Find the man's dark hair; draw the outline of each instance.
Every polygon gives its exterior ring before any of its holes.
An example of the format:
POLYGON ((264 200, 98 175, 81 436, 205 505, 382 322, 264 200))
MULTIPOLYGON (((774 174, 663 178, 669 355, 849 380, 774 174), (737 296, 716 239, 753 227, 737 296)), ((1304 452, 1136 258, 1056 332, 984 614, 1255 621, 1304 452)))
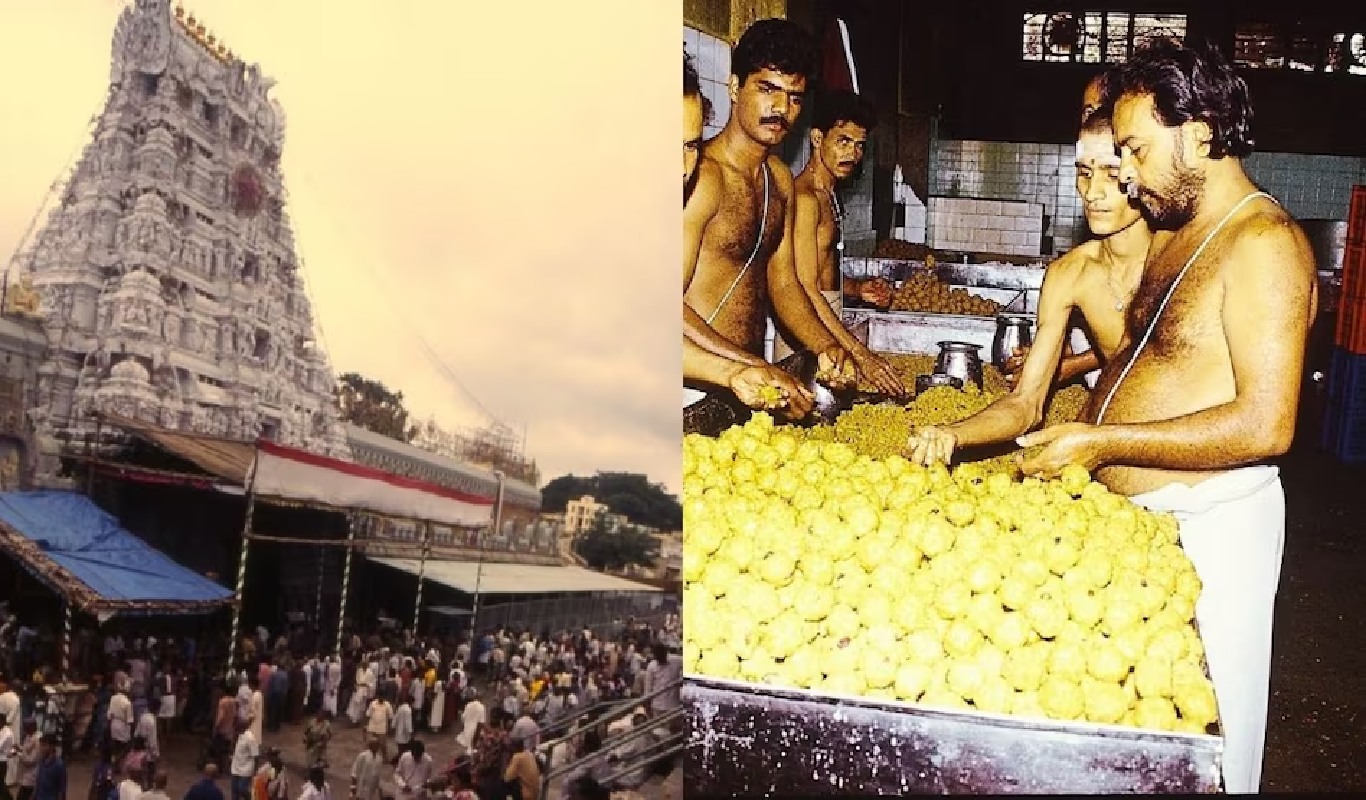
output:
POLYGON ((684 52, 683 69, 683 97, 690 97, 701 95, 700 77, 693 58, 687 51, 685 46, 684 52))
POLYGON ((684 54, 683 97, 699 97, 702 107, 704 124, 710 121, 712 113, 712 103, 701 90, 700 77, 692 56, 685 49, 684 54))
POLYGON ((751 75, 768 68, 781 74, 802 76, 809 81, 816 77, 817 51, 815 40, 800 26, 786 19, 775 19, 758 20, 746 30, 733 50, 731 60, 731 73, 743 84, 751 75))
POLYGON ((1080 133, 1112 133, 1113 129, 1112 120, 1110 115, 1104 112, 1105 108, 1098 108, 1086 116, 1080 129, 1080 133))
POLYGON ((1165 126, 1174 127, 1190 121, 1203 121, 1211 128, 1210 157, 1216 159, 1228 156, 1243 158, 1252 152, 1254 144, 1251 128, 1253 113, 1247 86, 1218 48, 1208 42, 1197 48, 1187 47, 1176 41, 1164 38, 1154 40, 1135 52, 1131 60, 1120 66, 1106 83, 1106 101, 1103 109, 1108 117, 1116 100, 1125 95, 1152 95, 1157 119, 1165 126))
POLYGON ((822 92, 818 97, 812 116, 811 128, 824 134, 840 123, 852 123, 869 131, 876 125, 877 119, 876 112, 871 103, 856 93, 849 91, 822 92))

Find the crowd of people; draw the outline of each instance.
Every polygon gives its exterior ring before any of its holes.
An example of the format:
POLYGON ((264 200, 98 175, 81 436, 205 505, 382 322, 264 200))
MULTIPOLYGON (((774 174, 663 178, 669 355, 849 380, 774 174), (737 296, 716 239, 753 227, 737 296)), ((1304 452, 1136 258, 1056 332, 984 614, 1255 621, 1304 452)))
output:
POLYGON ((65 758, 90 754, 95 758, 88 800, 164 800, 167 777, 162 749, 170 737, 196 737, 200 742, 200 778, 185 800, 222 800, 219 777, 227 776, 231 800, 331 800, 329 746, 340 729, 360 729, 366 746, 352 763, 336 765, 350 775, 349 794, 357 800, 380 800, 386 775, 400 800, 539 798, 544 774, 585 758, 585 764, 564 774, 563 797, 606 797, 612 789, 628 789, 647 778, 642 768, 621 773, 620 765, 645 744, 633 742, 603 752, 603 741, 678 707, 677 690, 656 692, 681 678, 676 648, 679 619, 671 615, 660 628, 627 620, 600 637, 589 630, 561 633, 495 630, 476 638, 420 639, 410 631, 348 632, 338 654, 322 654, 302 627, 273 638, 263 626, 240 638, 229 674, 227 653, 207 637, 175 637, 81 630, 73 639, 66 680, 60 680, 53 650, 37 647, 38 632, 7 617, 0 638, 0 800, 66 800, 65 758), (301 734, 307 780, 291 788, 277 737, 301 734), (626 719, 599 724, 601 710, 632 697, 648 698, 626 719), (434 741, 454 745, 455 759, 438 766, 428 748, 434 741), (299 734, 281 732, 297 724, 299 734))

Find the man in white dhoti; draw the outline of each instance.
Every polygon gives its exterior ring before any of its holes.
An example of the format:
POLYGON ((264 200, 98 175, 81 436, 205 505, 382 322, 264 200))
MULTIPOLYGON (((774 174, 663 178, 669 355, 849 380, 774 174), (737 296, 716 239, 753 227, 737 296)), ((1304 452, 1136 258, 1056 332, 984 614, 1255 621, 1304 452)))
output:
POLYGON ((1252 150, 1248 88, 1217 51, 1192 51, 1171 42, 1157 42, 1139 51, 1107 81, 1107 100, 1122 158, 1121 179, 1129 184, 1157 231, 1128 318, 1126 344, 1104 368, 1081 423, 1057 426, 1021 438, 1022 446, 1047 445, 1024 465, 1027 473, 1050 477, 1068 463, 1088 467, 1110 488, 1153 510, 1173 512, 1181 524, 1181 540, 1204 585, 1195 612, 1216 694, 1224 742, 1223 773, 1227 792, 1257 792, 1265 740, 1273 613, 1285 531, 1284 498, 1277 468, 1266 462, 1286 452, 1292 443, 1308 332, 1317 310, 1317 279, 1311 248, 1295 220, 1247 178, 1240 160, 1252 150))
POLYGON ((489 722, 483 702, 476 695, 467 702, 461 716, 462 729, 456 740, 457 744, 462 748, 462 752, 468 751, 473 745, 474 738, 480 726, 489 722))
POLYGON ((381 800, 382 794, 380 784, 384 760, 380 752, 381 744, 380 739, 370 738, 367 743, 367 749, 358 754, 351 769, 350 796, 352 800, 381 800))
POLYGON ((323 707, 334 719, 337 715, 342 672, 342 668, 339 660, 335 655, 328 659, 323 680, 323 707))
POLYGON ((428 726, 432 733, 440 733, 444 725, 445 699, 446 683, 438 678, 433 687, 431 702, 431 707, 428 717, 428 726))

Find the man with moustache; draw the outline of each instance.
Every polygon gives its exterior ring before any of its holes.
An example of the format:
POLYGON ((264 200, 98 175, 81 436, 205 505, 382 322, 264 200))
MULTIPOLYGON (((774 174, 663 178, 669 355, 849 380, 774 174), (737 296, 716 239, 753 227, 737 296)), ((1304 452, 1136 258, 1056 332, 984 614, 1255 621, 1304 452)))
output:
POLYGON ((1287 451, 1292 444, 1307 337, 1317 309, 1317 281, 1311 248, 1294 219, 1247 178, 1241 160, 1252 151, 1251 108, 1246 85, 1220 53, 1160 41, 1138 52, 1107 86, 1107 100, 1122 158, 1121 179, 1131 185, 1156 229, 1140 285, 1128 313, 1125 345, 1104 368, 1082 423, 1056 426, 1021 438, 1022 446, 1045 445, 1024 467, 1028 473, 1050 478, 1068 464, 1082 464, 1113 490, 1152 510, 1173 512, 1181 524, 1181 543, 1204 585, 1195 610, 1217 699, 1224 744, 1223 773, 1227 792, 1257 792, 1264 748, 1274 604, 1285 533, 1284 496, 1276 467, 1267 462, 1287 451))
MULTIPOLYGON (((817 58, 814 40, 798 26, 781 18, 754 22, 733 50, 729 91, 732 109, 724 130, 704 145, 696 186, 683 214, 685 306, 684 335, 699 347, 692 354, 709 352, 750 367, 761 364, 769 305, 794 338, 818 356, 820 375, 830 383, 844 383, 852 378, 846 367, 848 355, 826 328, 798 280, 793 253, 794 188, 791 172, 772 148, 780 144, 799 115, 817 58)), ((692 383, 726 385, 715 375, 702 374, 685 350, 685 380, 692 383)), ((799 416, 810 397, 789 391, 771 405, 790 405, 799 416)))
MULTIPOLYGON (((876 119, 870 104, 853 92, 842 91, 823 94, 815 109, 809 135, 813 150, 809 162, 794 182, 796 201, 794 224, 794 249, 798 278, 819 317, 836 341, 852 355, 855 365, 882 393, 904 395, 905 387, 889 363, 872 352, 845 329, 841 317, 844 294, 857 294, 882 306, 890 302, 890 287, 881 279, 860 280, 843 277, 840 264, 843 252, 843 210, 837 194, 837 182, 850 176, 862 161, 868 133, 876 119)), ((792 351, 780 335, 775 345, 774 359, 781 359, 792 351)))
MULTIPOLYGON (((804 416, 810 407, 811 395, 785 372, 742 350, 710 329, 685 301, 683 308, 685 326, 690 322, 699 333, 684 337, 684 378, 729 388, 741 402, 752 408, 779 408, 786 402, 793 416, 804 416)), ((685 52, 683 90, 683 190, 685 207, 696 185, 704 125, 710 114, 711 104, 701 91, 699 75, 691 59, 685 52)), ((700 399, 701 394, 685 387, 683 401, 684 408, 700 399)), ((685 277, 684 292, 689 288, 685 277)))
POLYGON ((912 461, 926 465, 950 462, 956 449, 1010 441, 1042 423, 1046 401, 1054 385, 1074 310, 1082 313, 1096 345, 1088 356, 1096 360, 1096 349, 1110 359, 1120 347, 1125 333, 1125 311, 1138 284, 1152 237, 1149 225, 1120 183, 1120 163, 1109 118, 1094 113, 1083 127, 1076 146, 1076 187, 1083 201, 1083 211, 1094 238, 1068 252, 1047 267, 1040 297, 1035 345, 1025 354, 1021 377, 1010 393, 971 417, 949 426, 920 428, 911 438, 908 447, 912 461))

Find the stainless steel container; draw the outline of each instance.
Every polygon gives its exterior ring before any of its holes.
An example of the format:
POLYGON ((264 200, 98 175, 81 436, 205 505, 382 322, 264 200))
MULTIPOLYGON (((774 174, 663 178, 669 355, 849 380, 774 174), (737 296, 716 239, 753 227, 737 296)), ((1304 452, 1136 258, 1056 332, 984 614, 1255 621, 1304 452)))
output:
POLYGON ((944 374, 937 374, 923 375, 917 376, 915 389, 917 395, 921 394, 931 388, 943 386, 951 386, 956 389, 961 389, 963 385, 963 381, 956 377, 944 374))
POLYGON ((1028 317, 1002 314, 997 317, 996 332, 992 346, 992 363, 999 369, 1004 370, 1006 361, 1011 358, 1017 349, 1029 347, 1032 343, 1032 330, 1034 321, 1028 317))
POLYGON ((964 383, 973 382, 980 390, 983 386, 983 369, 979 352, 980 346, 971 342, 951 341, 938 342, 939 352, 936 362, 935 372, 951 376, 959 379, 964 383))

